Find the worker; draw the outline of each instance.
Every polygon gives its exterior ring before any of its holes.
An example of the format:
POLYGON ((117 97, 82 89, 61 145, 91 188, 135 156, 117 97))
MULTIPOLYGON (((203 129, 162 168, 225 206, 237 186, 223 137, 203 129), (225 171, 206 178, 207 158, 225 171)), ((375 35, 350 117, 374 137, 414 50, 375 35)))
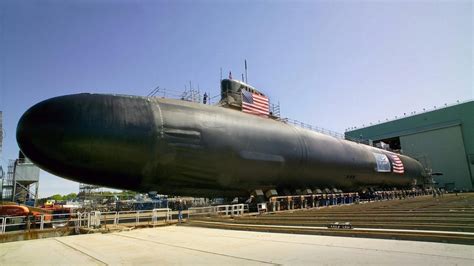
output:
POLYGON ((207 93, 204 93, 203 100, 203 104, 206 104, 207 103, 207 99, 208 97, 207 93))
POLYGON ((178 203, 178 207, 177 205, 178 211, 178 222, 181 223, 182 221, 182 217, 183 203, 181 199, 180 199, 178 203))

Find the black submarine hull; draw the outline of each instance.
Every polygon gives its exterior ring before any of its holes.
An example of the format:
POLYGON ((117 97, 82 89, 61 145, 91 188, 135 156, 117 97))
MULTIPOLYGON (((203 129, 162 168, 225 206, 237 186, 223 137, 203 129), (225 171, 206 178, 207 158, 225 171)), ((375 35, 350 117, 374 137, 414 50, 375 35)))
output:
POLYGON ((378 172, 374 153, 390 156, 390 152, 365 145, 339 139, 268 118, 264 118, 225 108, 171 99, 150 98, 131 96, 90 94, 77 94, 52 98, 32 106, 21 118, 17 128, 17 140, 20 148, 26 156, 41 168, 56 175, 75 181, 120 189, 143 191, 156 191, 162 194, 209 197, 216 196, 247 196, 253 189, 284 189, 336 187, 345 190, 356 190, 371 186, 394 188, 408 187, 414 184, 422 184, 425 176, 423 167, 418 161, 403 155, 397 155, 403 163, 404 173, 378 172))

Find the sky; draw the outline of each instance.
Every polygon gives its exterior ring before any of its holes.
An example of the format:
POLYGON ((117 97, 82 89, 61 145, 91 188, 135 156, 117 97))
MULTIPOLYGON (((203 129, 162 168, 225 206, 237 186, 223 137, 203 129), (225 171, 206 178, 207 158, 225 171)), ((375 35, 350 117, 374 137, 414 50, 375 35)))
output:
MULTIPOLYGON (((0 163, 5 170, 9 159, 17 158, 19 149, 15 137, 16 125, 21 115, 35 103, 55 96, 84 92, 128 94, 145 96, 156 86, 182 92, 192 81, 193 87, 214 95, 219 93, 220 68, 225 78, 231 70, 234 78, 240 78, 244 70, 244 60, 248 61, 248 83, 267 94, 272 102, 280 103, 282 116, 343 133, 347 128, 402 116, 403 114, 474 98, 473 73, 473 1, 216 1, 129 1, 89 0, 67 1, 22 1, 0 0, 0 109, 3 113, 4 137, 0 163)), ((78 184, 41 171, 39 197, 78 191, 78 184)))

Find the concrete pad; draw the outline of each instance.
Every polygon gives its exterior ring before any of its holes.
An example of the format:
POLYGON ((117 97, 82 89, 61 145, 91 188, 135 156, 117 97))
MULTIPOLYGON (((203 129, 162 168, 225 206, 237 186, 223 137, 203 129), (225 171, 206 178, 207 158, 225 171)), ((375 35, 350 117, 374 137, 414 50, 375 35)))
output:
POLYGON ((170 226, 107 234, 94 234, 15 242, 0 244, 0 265, 75 264, 169 264, 217 265, 228 264, 234 265, 263 264, 313 265, 318 264, 394 264, 413 264, 474 265, 474 246, 437 243, 408 241, 304 235, 253 232, 178 226, 170 226))

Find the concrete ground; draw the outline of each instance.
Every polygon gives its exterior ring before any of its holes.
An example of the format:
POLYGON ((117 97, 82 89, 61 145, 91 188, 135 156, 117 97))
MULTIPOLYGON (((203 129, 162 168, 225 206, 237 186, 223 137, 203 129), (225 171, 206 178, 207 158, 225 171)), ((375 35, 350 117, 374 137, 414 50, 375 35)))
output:
POLYGON ((127 232, 104 234, 92 234, 13 242, 0 244, 0 265, 28 265, 101 264, 151 264, 166 265, 171 264, 210 265, 285 264, 289 265, 344 264, 402 265, 406 264, 415 265, 474 265, 474 246, 424 242, 338 237, 253 232, 180 226, 170 226, 135 230, 127 232))

